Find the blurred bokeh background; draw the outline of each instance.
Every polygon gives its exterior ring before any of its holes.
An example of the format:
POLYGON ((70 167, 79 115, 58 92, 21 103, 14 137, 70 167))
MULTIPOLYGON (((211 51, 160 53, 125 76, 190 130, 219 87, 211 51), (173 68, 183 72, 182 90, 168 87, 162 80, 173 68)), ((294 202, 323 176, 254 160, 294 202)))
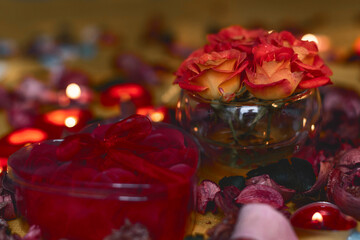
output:
POLYGON ((46 32, 50 34, 56 34, 62 28, 67 27, 77 36, 82 28, 89 25, 95 25, 109 28, 122 36, 127 47, 136 45, 141 35, 151 19, 158 18, 177 40, 187 44, 196 45, 202 42, 206 33, 217 28, 233 24, 238 24, 249 27, 261 26, 270 29, 280 30, 285 29, 294 29, 329 35, 335 45, 350 45, 360 32, 360 2, 356 0, 345 0, 341 1, 331 0, 325 0, 314 1, 310 0, 294 1, 275 0, 271 1, 261 0, 254 1, 234 0, 184 0, 178 1, 156 0, 0 0, 0 22, 1 36, 15 38, 23 43, 32 35, 41 32, 46 32))

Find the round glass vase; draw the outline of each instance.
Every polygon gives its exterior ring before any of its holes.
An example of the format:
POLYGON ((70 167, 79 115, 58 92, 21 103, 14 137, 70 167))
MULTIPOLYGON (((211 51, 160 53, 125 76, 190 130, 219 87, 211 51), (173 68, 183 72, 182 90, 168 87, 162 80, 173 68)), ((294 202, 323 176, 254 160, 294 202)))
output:
POLYGON ((217 163, 233 168, 248 168, 257 166, 288 157, 298 150, 308 137, 316 135, 321 109, 321 99, 318 89, 308 89, 296 93, 287 98, 278 100, 264 100, 258 99, 249 94, 245 93, 243 97, 230 102, 210 101, 192 93, 187 91, 182 90, 177 107, 176 118, 182 127, 197 137, 201 145, 205 160, 217 163))

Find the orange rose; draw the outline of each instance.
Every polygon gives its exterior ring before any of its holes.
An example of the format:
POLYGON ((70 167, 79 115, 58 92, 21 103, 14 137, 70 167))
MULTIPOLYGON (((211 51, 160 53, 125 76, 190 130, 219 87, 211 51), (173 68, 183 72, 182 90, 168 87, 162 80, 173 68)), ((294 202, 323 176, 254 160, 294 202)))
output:
POLYGON ((246 68, 247 64, 245 60, 247 54, 234 49, 216 52, 207 53, 200 49, 187 58, 176 73, 177 77, 175 83, 178 83, 181 88, 194 92, 206 99, 218 99, 222 98, 229 101, 241 87, 241 82, 240 73, 246 68))
POLYGON ((291 67, 291 62, 294 57, 294 53, 292 49, 283 47, 282 49, 269 44, 261 44, 253 49, 254 55, 254 70, 248 69, 246 71, 247 79, 243 80, 248 91, 252 93, 256 97, 261 99, 272 100, 285 98, 291 95, 295 90, 302 79, 303 75, 302 72, 292 72, 291 67))
POLYGON ((208 36, 209 43, 189 56, 182 64, 176 74, 176 82, 181 88, 194 92, 207 99, 221 99, 227 101, 232 100, 241 87, 245 85, 246 89, 256 97, 260 99, 272 100, 285 98, 291 95, 298 89, 316 88, 331 83, 330 77, 332 73, 318 54, 316 43, 298 40, 289 32, 284 31, 280 33, 274 32, 270 34, 263 30, 246 30, 239 26, 232 26, 222 30, 216 34, 212 34, 208 36))

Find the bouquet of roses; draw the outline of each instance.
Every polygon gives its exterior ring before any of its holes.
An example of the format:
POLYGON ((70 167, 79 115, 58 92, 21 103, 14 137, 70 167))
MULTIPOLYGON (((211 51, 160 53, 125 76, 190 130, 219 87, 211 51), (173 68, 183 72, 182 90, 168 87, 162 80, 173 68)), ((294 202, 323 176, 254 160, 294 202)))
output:
POLYGON ((230 26, 215 34, 210 34, 207 38, 209 43, 192 53, 181 65, 177 71, 175 81, 181 88, 196 94, 206 99, 211 100, 231 101, 235 98, 241 96, 246 90, 258 99, 271 100, 286 98, 295 92, 303 89, 316 88, 331 83, 330 77, 332 73, 319 55, 317 45, 313 42, 303 41, 296 38, 289 32, 268 32, 264 30, 247 30, 239 26, 230 26))

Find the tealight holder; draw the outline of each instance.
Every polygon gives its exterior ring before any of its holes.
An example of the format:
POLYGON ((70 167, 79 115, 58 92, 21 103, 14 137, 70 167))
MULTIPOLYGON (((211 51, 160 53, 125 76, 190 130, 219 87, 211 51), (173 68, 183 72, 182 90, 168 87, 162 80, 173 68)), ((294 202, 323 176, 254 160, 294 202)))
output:
POLYGON ((342 240, 340 239, 349 240, 356 240, 360 239, 360 234, 356 231, 357 223, 355 219, 347 215, 343 214, 337 206, 331 203, 327 202, 316 202, 304 206, 298 209, 291 217, 290 221, 293 226, 296 233, 300 240, 342 240))

